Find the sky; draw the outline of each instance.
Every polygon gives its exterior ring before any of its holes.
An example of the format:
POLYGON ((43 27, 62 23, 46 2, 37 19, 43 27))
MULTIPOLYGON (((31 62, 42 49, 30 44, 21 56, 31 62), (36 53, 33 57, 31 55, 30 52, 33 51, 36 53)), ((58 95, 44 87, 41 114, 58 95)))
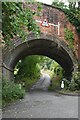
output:
MULTIPOLYGON (((43 3, 45 3, 51 5, 53 1, 57 1, 55 0, 35 0, 43 3)), ((68 0, 58 0, 64 2, 65 5, 68 5, 68 1, 67 3, 68 0)))
MULTIPOLYGON (((57 1, 55 0, 35 0, 37 1, 51 5, 53 1, 57 1)), ((64 2, 65 3, 63 4, 68 6, 69 4, 68 0, 59 0, 60 2, 64 2)), ((70 1, 76 2, 78 0, 72 0, 70 1)), ((76 4, 76 8, 78 6, 77 2, 76 4)))
POLYGON ((53 0, 36 0, 43 3, 45 3, 51 5, 51 4, 53 0))

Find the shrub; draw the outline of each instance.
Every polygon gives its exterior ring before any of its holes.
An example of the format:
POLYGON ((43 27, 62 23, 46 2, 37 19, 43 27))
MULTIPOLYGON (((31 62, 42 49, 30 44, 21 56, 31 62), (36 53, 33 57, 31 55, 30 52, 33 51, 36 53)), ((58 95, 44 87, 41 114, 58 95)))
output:
POLYGON ((69 85, 68 89, 71 91, 73 91, 77 90, 78 85, 73 79, 69 85))
POLYGON ((51 79, 52 80, 52 84, 53 85, 49 86, 48 90, 55 90, 53 91, 58 90, 60 89, 61 77, 59 76, 57 76, 51 79))
POLYGON ((73 91, 80 90, 80 72, 76 71, 78 72, 73 72, 72 74, 72 78, 70 83, 67 79, 66 81, 65 79, 66 89, 70 89, 68 90, 73 91))
POLYGON ((73 43, 74 39, 74 35, 72 31, 68 29, 65 28, 64 31, 65 34, 65 38, 69 43, 70 48, 74 49, 72 48, 74 48, 73 43))
POLYGON ((71 82, 67 85, 67 89, 70 89, 68 90, 73 91, 80 90, 80 72, 76 71, 78 72, 73 72, 72 74, 72 78, 71 82))
POLYGON ((70 81, 65 78, 63 79, 64 83, 64 89, 67 90, 69 86, 70 82, 70 81))
POLYGON ((79 90, 80 90, 80 72, 76 71, 78 72, 73 72, 72 77, 73 80, 74 78, 74 81, 77 85, 76 89, 79 90))
POLYGON ((22 79, 19 81, 22 85, 24 82, 24 87, 26 91, 29 91, 32 86, 37 82, 39 78, 37 78, 33 77, 33 78, 26 77, 22 79))
POLYGON ((15 100, 23 98, 23 97, 25 94, 25 90, 22 88, 20 89, 19 85, 14 83, 14 82, 3 79, 2 82, 2 103, 3 105, 11 102, 15 100))
MULTIPOLYGON (((78 70, 77 72, 73 72, 72 74, 72 78, 71 81, 70 81, 65 78, 63 79, 64 83, 64 89, 62 90, 66 90, 73 91, 80 90, 80 73, 78 70)), ((56 79, 52 78, 52 86, 49 86, 49 90, 55 90, 60 89, 61 79, 63 78, 60 79, 57 75, 57 77, 54 78, 56 79)))

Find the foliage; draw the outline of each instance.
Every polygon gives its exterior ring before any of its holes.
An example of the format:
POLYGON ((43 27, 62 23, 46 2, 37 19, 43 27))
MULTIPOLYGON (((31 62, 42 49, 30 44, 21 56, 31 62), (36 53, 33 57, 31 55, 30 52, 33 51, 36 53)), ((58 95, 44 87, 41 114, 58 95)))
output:
POLYGON ((62 79, 63 75, 63 71, 64 71, 62 67, 55 61, 51 64, 51 69, 49 69, 53 71, 51 71, 52 75, 51 73, 51 79, 52 79, 56 76, 61 77, 62 79))
POLYGON ((61 77, 58 75, 59 76, 55 76, 52 80, 51 78, 52 84, 51 86, 49 86, 48 90, 55 91, 56 90, 60 90, 61 77))
POLYGON ((69 1, 69 6, 64 5, 64 3, 62 2, 54 2, 51 4, 61 9, 65 14, 70 22, 75 26, 78 33, 79 35, 80 33, 80 2, 77 2, 78 3, 78 7, 76 7, 76 2, 70 2, 69 1))
MULTIPOLYGON (((33 56, 29 56, 21 60, 20 61, 16 66, 16 68, 18 71, 17 72, 17 76, 16 77, 20 76, 20 78, 28 76, 27 77, 35 76, 36 78, 39 74, 41 69, 44 69, 44 71, 50 70, 49 71, 55 70, 53 69, 57 66, 56 70, 57 69, 59 68, 59 64, 57 63, 53 60, 48 57, 44 56, 32 55, 33 56)), ((61 66, 60 68, 62 69, 61 66)))
POLYGON ((72 91, 79 90, 80 90, 80 72, 73 72, 71 82, 65 79, 64 81, 65 85, 65 89, 68 90, 72 91))
POLYGON ((60 83, 59 83, 63 76, 63 70, 61 66, 56 62, 53 60, 49 58, 44 56, 32 55, 33 56, 29 56, 21 60, 20 61, 17 65, 16 68, 18 70, 16 75, 15 76, 16 80, 14 81, 19 82, 22 84, 24 83, 25 85, 26 90, 29 90, 32 85, 36 83, 39 78, 41 73, 40 74, 41 70, 44 71, 50 75, 52 81, 54 81, 54 83, 55 83, 53 87, 58 88, 60 85, 60 83))
POLYGON ((70 82, 70 81, 65 78, 63 78, 64 84, 64 89, 67 90, 69 86, 70 82))
MULTIPOLYGON (((78 4, 78 6, 76 6, 76 2, 71 2, 69 0, 69 6, 64 5, 64 3, 62 2, 53 2, 53 4, 51 4, 63 11, 67 17, 70 22, 74 25, 76 29, 78 34, 80 34, 80 1, 77 2, 78 4)), ((70 91, 80 90, 80 72, 74 72, 72 75, 72 79, 70 83, 69 81, 65 79, 64 81, 65 85, 65 89, 72 90, 70 91)), ((65 39, 69 41, 71 49, 72 47, 73 49, 73 46, 74 36, 72 32, 66 28, 65 31, 65 39)))
POLYGON ((65 39, 69 41, 70 48, 74 49, 73 48, 74 42, 73 44, 74 40, 74 35, 71 30, 70 30, 66 28, 64 29, 65 35, 65 39))
POLYGON ((3 106, 9 103, 14 101, 15 100, 23 98, 25 94, 25 92, 23 88, 20 89, 19 86, 19 84, 15 84, 14 82, 9 80, 3 79, 2 82, 2 102, 3 106))
POLYGON ((51 60, 50 58, 45 56, 41 56, 41 58, 42 62, 40 63, 41 69, 48 70, 46 69, 51 70, 51 66, 54 62, 52 58, 51 60))
MULTIPOLYGON (((61 75, 59 74, 53 74, 51 77, 52 84, 53 85, 49 86, 49 90, 60 90, 60 85, 63 78, 64 83, 64 90, 65 90, 68 91, 66 90, 73 91, 80 90, 80 72, 74 72, 72 73, 72 77, 71 81, 70 81, 65 78, 62 77, 65 77, 63 75, 63 71, 61 75)), ((56 68, 55 67, 55 69, 56 69, 56 68)))
POLYGON ((68 88, 70 91, 74 91, 77 90, 78 84, 73 80, 74 81, 70 81, 72 82, 70 83, 68 88))
POLYGON ((30 88, 36 83, 39 78, 31 77, 30 78, 26 76, 26 77, 21 79, 17 81, 19 83, 23 86, 26 91, 30 91, 30 88))
POLYGON ((55 61, 54 66, 54 72, 56 75, 60 75, 62 78, 63 74, 63 70, 61 66, 57 63, 55 61))
POLYGON ((80 71, 80 63, 78 61, 78 71, 80 71))
POLYGON ((37 81, 39 78, 41 73, 40 72, 40 64, 42 61, 42 60, 41 56, 35 55, 36 56, 33 55, 31 56, 29 56, 21 60, 20 59, 20 63, 19 61, 17 65, 16 66, 17 71, 18 70, 16 75, 15 76, 15 82, 24 83, 25 85, 25 89, 28 90, 29 90, 32 85, 36 82, 37 82, 37 81))
POLYGON ((54 60, 54 62, 51 66, 55 67, 54 68, 52 71, 51 77, 52 85, 49 86, 48 90, 53 91, 60 90, 61 88, 60 87, 61 81, 63 77, 63 70, 61 66, 56 62, 54 60))
POLYGON ((50 73, 50 76, 54 76, 54 74, 58 75, 62 75, 63 74, 63 70, 61 66, 55 61, 52 59, 48 57, 42 56, 41 59, 42 57, 42 62, 40 63, 41 69, 44 69, 44 71, 50 71, 51 75, 50 73))
POLYGON ((76 71, 78 72, 73 72, 73 78, 75 81, 80 79, 80 72, 76 71))
POLYGON ((0 108, 1 110, 2 102, 2 71, 0 71, 0 108))
POLYGON ((80 72, 73 72, 73 73, 72 77, 74 81, 77 85, 77 90, 80 90, 80 72))
MULTIPOLYGON (((28 31, 32 31, 32 32, 36 34, 34 35, 39 35, 40 31, 38 26, 37 26, 35 21, 33 17, 35 13, 31 11, 28 7, 24 7, 24 4, 19 2, 18 3, 14 2, 3 2, 2 5, 2 20, 3 22, 2 27, 3 25, 2 29, 3 33, 3 38, 6 44, 11 45, 12 45, 12 39, 17 36, 18 37, 22 38, 24 41, 27 36, 28 31)), ((26 6, 26 3, 25 4, 26 6)))
MULTIPOLYGON (((80 72, 73 72, 71 81, 70 81, 65 78, 63 79, 64 83, 64 89, 63 90, 67 91, 71 92, 70 91, 74 92, 72 91, 79 91, 80 89, 80 72)), ((49 90, 60 90, 60 86, 62 78, 58 78, 61 76, 56 76, 58 77, 52 77, 54 78, 50 80, 52 80, 52 86, 49 86, 49 90)))
POLYGON ((64 71, 60 65, 55 61, 47 57, 44 57, 43 61, 42 66, 41 68, 45 71, 48 72, 48 73, 50 76, 52 83, 53 84, 49 86, 48 90, 56 90, 60 89, 60 84, 61 80, 63 77, 63 71, 64 71))
POLYGON ((16 67, 18 69, 17 76, 16 74, 17 79, 25 78, 26 77, 30 78, 35 76, 37 79, 38 75, 39 77, 40 71, 38 63, 40 62, 40 57, 38 56, 31 55, 33 56, 29 56, 23 59, 19 62, 18 63, 16 67))

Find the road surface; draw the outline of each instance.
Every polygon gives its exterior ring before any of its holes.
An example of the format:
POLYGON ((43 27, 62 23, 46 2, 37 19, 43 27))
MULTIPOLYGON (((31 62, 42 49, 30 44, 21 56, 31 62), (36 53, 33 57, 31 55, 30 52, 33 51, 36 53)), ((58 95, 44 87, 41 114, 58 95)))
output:
POLYGON ((32 86, 31 90, 48 90, 48 88, 50 84, 50 77, 47 73, 43 73, 41 77, 36 84, 32 86))
POLYGON ((39 91, 33 91, 28 93, 27 93, 24 99, 21 100, 3 109, 3 118, 78 118, 78 97, 76 96, 66 96, 58 94, 53 92, 39 91))
POLYGON ((57 94, 59 93, 51 92, 47 91, 47 88, 50 83, 50 79, 49 75, 45 74, 45 75, 41 77, 41 79, 37 82, 35 86, 33 86, 31 91, 25 94, 27 95, 24 98, 24 99, 18 101, 3 109, 3 118, 78 118, 78 96, 68 96, 57 94), (37 89, 41 89, 44 91, 37 91, 37 89))

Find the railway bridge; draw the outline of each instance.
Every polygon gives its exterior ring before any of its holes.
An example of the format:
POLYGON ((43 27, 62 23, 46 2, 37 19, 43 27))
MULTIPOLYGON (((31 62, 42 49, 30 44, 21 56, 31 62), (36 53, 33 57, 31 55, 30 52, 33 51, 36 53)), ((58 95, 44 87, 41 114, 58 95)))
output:
MULTIPOLYGON (((51 58, 60 64, 65 71, 67 77, 71 76, 72 71, 76 70, 77 69, 78 51, 78 43, 80 38, 79 37, 77 34, 75 27, 75 26, 70 23, 68 19, 64 13, 64 12, 57 8, 49 5, 43 4, 42 7, 42 9, 39 14, 41 15, 39 16, 35 16, 34 14, 34 19, 35 19, 37 24, 40 28, 40 30, 41 32, 37 38, 34 34, 35 33, 28 32, 28 35, 25 41, 26 42, 21 42, 23 41, 19 38, 16 38, 13 40, 15 48, 12 46, 13 47, 4 46, 3 51, 3 75, 6 76, 11 79, 14 77, 14 69, 17 62, 21 59, 27 56, 32 55, 42 55, 47 56, 51 58), (74 50, 71 50, 69 43, 65 38, 65 34, 64 30, 65 28, 71 31, 74 35, 74 50)), ((25 7, 29 7, 33 11, 37 11, 38 4, 26 4, 25 7)))

